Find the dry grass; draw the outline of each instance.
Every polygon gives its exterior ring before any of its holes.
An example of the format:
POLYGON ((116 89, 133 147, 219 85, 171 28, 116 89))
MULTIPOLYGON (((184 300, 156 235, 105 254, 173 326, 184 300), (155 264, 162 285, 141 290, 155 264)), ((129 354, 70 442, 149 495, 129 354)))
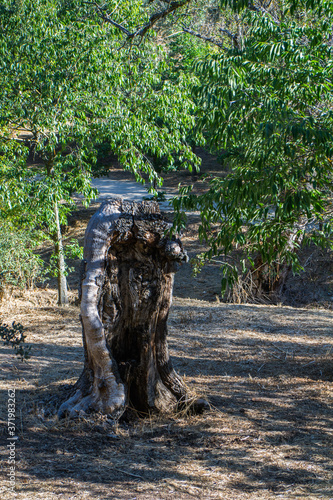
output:
MULTIPOLYGON (((6 405, 8 388, 16 387, 16 422, 19 438, 16 444, 17 460, 17 499, 84 499, 203 499, 333 499, 332 476, 333 463, 332 450, 332 337, 333 311, 320 309, 312 310, 270 306, 221 304, 182 298, 175 298, 170 319, 170 349, 176 368, 191 389, 211 400, 211 410, 202 416, 155 416, 115 426, 105 418, 96 416, 78 422, 58 421, 51 414, 64 385, 74 383, 82 367, 81 329, 78 318, 78 307, 73 305, 65 309, 55 308, 56 295, 53 290, 39 290, 15 296, 1 306, 2 321, 19 321, 28 327, 27 341, 32 345, 33 356, 26 364, 16 360, 9 348, 1 347, 1 426, 6 439, 6 405)), ((1 453, 4 465, 1 472, 3 481, 1 499, 14 498, 6 490, 7 472, 6 468, 7 450, 3 446, 1 453)))

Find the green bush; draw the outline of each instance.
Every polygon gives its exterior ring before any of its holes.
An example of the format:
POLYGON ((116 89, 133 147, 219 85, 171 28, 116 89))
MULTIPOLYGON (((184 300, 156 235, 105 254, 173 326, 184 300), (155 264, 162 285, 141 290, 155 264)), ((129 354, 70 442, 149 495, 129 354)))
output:
POLYGON ((35 248, 39 242, 33 233, 27 230, 16 230, 10 227, 4 225, 0 225, 0 288, 4 289, 10 286, 16 286, 22 288, 32 288, 37 280, 42 280, 44 262, 39 256, 34 253, 35 248))
POLYGON ((30 351, 31 347, 27 346, 23 347, 21 344, 25 342, 26 335, 24 333, 24 327, 19 323, 13 322, 11 327, 6 324, 0 324, 0 338, 3 339, 5 345, 10 345, 15 351, 16 355, 20 356, 21 360, 27 360, 30 356, 30 351))

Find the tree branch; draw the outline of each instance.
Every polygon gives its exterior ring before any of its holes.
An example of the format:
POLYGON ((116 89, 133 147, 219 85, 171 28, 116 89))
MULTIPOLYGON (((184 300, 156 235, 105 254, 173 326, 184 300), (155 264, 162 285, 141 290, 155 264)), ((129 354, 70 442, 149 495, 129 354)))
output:
POLYGON ((110 18, 108 14, 105 14, 103 8, 95 2, 92 2, 88 1, 83 3, 86 3, 84 4, 92 5, 95 7, 98 12, 99 16, 105 21, 111 24, 117 28, 121 31, 127 35, 125 36, 131 37, 131 34, 129 30, 123 26, 118 23, 117 23, 110 18))
POLYGON ((225 48, 223 46, 223 42, 220 42, 218 41, 214 38, 205 36, 200 33, 194 31, 190 28, 188 28, 185 26, 183 26, 183 31, 192 35, 198 38, 213 44, 221 48, 225 48))
POLYGON ((190 3, 193 0, 178 0, 180 1, 162 0, 168 5, 165 9, 155 13, 151 15, 147 23, 135 31, 131 32, 126 28, 120 24, 112 20, 108 14, 104 12, 103 8, 95 2, 85 2, 85 3, 94 5, 100 17, 105 21, 109 23, 117 28, 125 34, 127 38, 132 39, 136 37, 142 37, 159 21, 178 9, 190 3))
POLYGON ((235 47, 238 49, 240 48, 240 45, 238 39, 238 35, 236 34, 232 34, 229 30, 220 28, 219 29, 222 33, 226 33, 232 41, 235 47))
POLYGON ((277 24, 280 24, 280 22, 278 18, 272 13, 267 10, 270 6, 272 2, 270 1, 269 0, 268 5, 264 6, 262 4, 258 5, 257 6, 250 2, 249 1, 248 9, 256 12, 260 12, 269 15, 273 21, 274 22, 277 24))

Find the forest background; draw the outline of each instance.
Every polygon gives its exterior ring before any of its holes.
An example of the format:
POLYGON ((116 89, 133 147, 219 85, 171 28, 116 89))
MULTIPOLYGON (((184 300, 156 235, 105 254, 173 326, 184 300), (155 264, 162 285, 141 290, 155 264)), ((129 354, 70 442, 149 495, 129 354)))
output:
POLYGON ((237 1, 215 2, 119 2, 116 7, 85 2, 3 2, 1 20, 1 187, 0 191, 3 244, 0 261, 2 284, 30 286, 42 271, 42 261, 32 252, 41 237, 52 241, 55 248, 47 271, 59 278, 59 304, 67 303, 65 255, 79 256, 77 241, 63 247, 62 228, 74 206, 73 193, 81 193, 87 204, 97 195, 89 180, 107 171, 107 154, 114 154, 124 169, 133 172, 137 181, 150 183, 152 195, 163 182, 163 173, 185 169, 200 171, 200 158, 195 155, 195 147, 204 146, 217 154, 225 174, 209 178, 209 189, 199 196, 191 194, 191 186, 184 186, 174 200, 174 230, 185 226, 184 210, 200 210, 199 238, 207 244, 206 251, 197 256, 195 270, 214 259, 220 263, 223 295, 236 283, 250 287, 250 296, 281 291, 288 273, 301 270, 298 248, 310 242, 329 249, 331 245, 330 207, 332 140, 332 7, 329 2, 264 2, 252 3, 237 1), (30 250, 29 260, 18 257, 30 250), (237 250, 237 259, 231 256, 237 250))

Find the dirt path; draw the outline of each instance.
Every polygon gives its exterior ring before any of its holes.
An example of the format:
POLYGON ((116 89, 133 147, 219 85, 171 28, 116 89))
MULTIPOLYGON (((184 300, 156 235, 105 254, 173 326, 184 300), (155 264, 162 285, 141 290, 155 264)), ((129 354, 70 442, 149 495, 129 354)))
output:
MULTIPOLYGON (((329 309, 333 309, 333 251, 323 250, 310 246, 302 249, 301 254, 301 263, 304 267, 305 271, 294 277, 290 275, 285 285, 284 295, 280 300, 285 304, 295 306, 317 305, 329 309)), ((89 209, 81 208, 71 216, 68 229, 67 240, 77 236, 82 243, 84 230, 88 221, 105 197, 120 196, 138 201, 148 194, 144 186, 135 182, 134 175, 122 169, 114 156, 109 163, 110 167, 109 178, 101 179, 94 181, 101 192, 101 197, 98 202, 94 202, 89 209)), ((226 168, 222 166, 216 155, 208 153, 203 148, 197 148, 196 154, 201 157, 202 162, 200 173, 191 173, 187 170, 163 173, 163 186, 159 191, 165 191, 168 199, 178 193, 178 185, 193 185, 193 193, 202 194, 208 190, 208 183, 202 176, 225 176, 227 172, 226 168)), ((175 290, 177 296, 215 301, 217 296, 221 301, 221 275, 219 271, 220 264, 217 262, 206 265, 195 280, 192 275, 192 270, 190 266, 183 266, 177 276, 175 290)), ((206 248, 198 242, 198 228, 200 221, 199 212, 187 212, 187 226, 182 239, 191 259, 206 248)), ((166 218, 171 221, 173 216, 172 206, 171 208, 167 200, 159 205, 166 218)), ((78 282, 75 274, 70 277, 71 288, 76 290, 78 282)), ((233 299, 237 299, 236 292, 233 299)))

